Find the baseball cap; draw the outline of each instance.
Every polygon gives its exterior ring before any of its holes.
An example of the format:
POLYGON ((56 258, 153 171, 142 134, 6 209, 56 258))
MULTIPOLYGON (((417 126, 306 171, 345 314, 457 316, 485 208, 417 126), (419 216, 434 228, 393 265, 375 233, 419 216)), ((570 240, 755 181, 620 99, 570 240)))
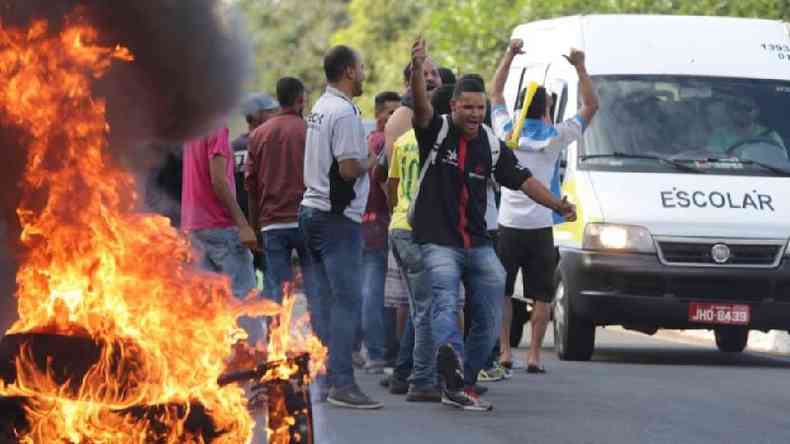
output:
POLYGON ((273 98, 270 94, 260 92, 249 95, 242 103, 241 109, 244 116, 255 114, 256 112, 261 111, 272 110, 280 108, 280 105, 277 100, 273 98))

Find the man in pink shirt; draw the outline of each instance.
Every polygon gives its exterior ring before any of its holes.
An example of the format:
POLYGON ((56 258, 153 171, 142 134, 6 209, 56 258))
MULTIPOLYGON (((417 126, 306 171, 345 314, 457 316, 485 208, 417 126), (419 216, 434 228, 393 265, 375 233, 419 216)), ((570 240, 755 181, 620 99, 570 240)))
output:
MULTIPOLYGON (((257 248, 256 236, 239 206, 235 194, 235 171, 234 158, 230 148, 228 128, 224 127, 202 138, 189 141, 184 145, 183 161, 182 218, 182 229, 188 233, 192 242, 205 254, 202 264, 206 269, 230 276, 233 294, 239 298, 245 298, 256 286, 251 249, 257 248)), ((262 332, 259 322, 243 318, 240 323, 248 333, 250 342, 255 344, 262 332)))

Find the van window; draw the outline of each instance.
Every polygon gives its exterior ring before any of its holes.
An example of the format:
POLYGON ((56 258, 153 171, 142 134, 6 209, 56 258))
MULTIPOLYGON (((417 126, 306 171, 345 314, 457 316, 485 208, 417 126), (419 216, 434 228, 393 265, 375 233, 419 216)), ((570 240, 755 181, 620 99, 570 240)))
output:
POLYGON ((561 123, 565 118, 568 96, 568 91, 567 82, 560 80, 549 81, 548 84, 552 99, 551 116, 553 123, 561 123))
POLYGON ((579 158, 579 168, 611 170, 761 175, 790 174, 790 121, 786 117, 786 110, 790 108, 790 83, 784 81, 668 76, 601 76, 593 78, 601 101, 600 110, 584 136, 579 158), (677 163, 686 163, 693 168, 677 168, 677 163))
POLYGON ((514 115, 518 115, 520 110, 523 105, 524 96, 522 91, 525 86, 524 85, 525 81, 524 80, 526 69, 521 69, 518 82, 518 86, 516 90, 517 91, 517 95, 516 99, 514 103, 514 107, 513 111, 514 115))
MULTIPOLYGON (((545 78, 547 67, 547 65, 537 64, 533 65, 530 65, 521 71, 518 78, 518 87, 514 96, 513 109, 514 116, 518 116, 522 109, 524 97, 528 84, 532 81, 536 82, 540 85, 543 85, 545 78)), ((511 72, 510 77, 514 74, 511 72)))

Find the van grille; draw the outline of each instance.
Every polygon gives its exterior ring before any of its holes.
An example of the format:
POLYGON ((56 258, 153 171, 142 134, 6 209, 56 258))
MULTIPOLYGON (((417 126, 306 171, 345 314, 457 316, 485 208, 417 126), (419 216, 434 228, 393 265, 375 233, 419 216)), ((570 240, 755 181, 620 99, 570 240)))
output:
POLYGON ((772 296, 772 287, 770 282, 763 282, 751 280, 712 280, 701 280, 697 278, 678 278, 668 281, 667 292, 674 297, 683 300, 695 300, 699 301, 716 300, 720 301, 733 300, 744 302, 759 302, 772 296))
POLYGON ((663 261, 668 264, 681 265, 739 266, 764 267, 776 266, 783 248, 782 244, 747 244, 720 242, 689 242, 659 241, 658 245, 660 249, 663 261), (712 252, 713 247, 718 244, 725 244, 730 250, 730 258, 725 264, 719 264, 713 259, 712 252))

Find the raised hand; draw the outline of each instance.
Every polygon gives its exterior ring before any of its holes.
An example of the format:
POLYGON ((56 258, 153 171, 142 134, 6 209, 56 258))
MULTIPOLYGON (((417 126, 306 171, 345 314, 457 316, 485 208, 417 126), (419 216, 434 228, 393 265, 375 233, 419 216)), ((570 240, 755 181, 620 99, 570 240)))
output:
POLYGON ((569 55, 563 55, 568 62, 576 68, 580 68, 585 66, 585 53, 582 51, 571 47, 569 55))
POLYGON ((424 38, 420 35, 412 47, 412 53, 411 51, 413 65, 418 66, 422 66, 424 61, 427 59, 427 44, 424 38))
POLYGON ((512 39, 508 48, 508 52, 513 56, 523 54, 525 53, 523 49, 524 47, 524 41, 521 39, 512 39))

